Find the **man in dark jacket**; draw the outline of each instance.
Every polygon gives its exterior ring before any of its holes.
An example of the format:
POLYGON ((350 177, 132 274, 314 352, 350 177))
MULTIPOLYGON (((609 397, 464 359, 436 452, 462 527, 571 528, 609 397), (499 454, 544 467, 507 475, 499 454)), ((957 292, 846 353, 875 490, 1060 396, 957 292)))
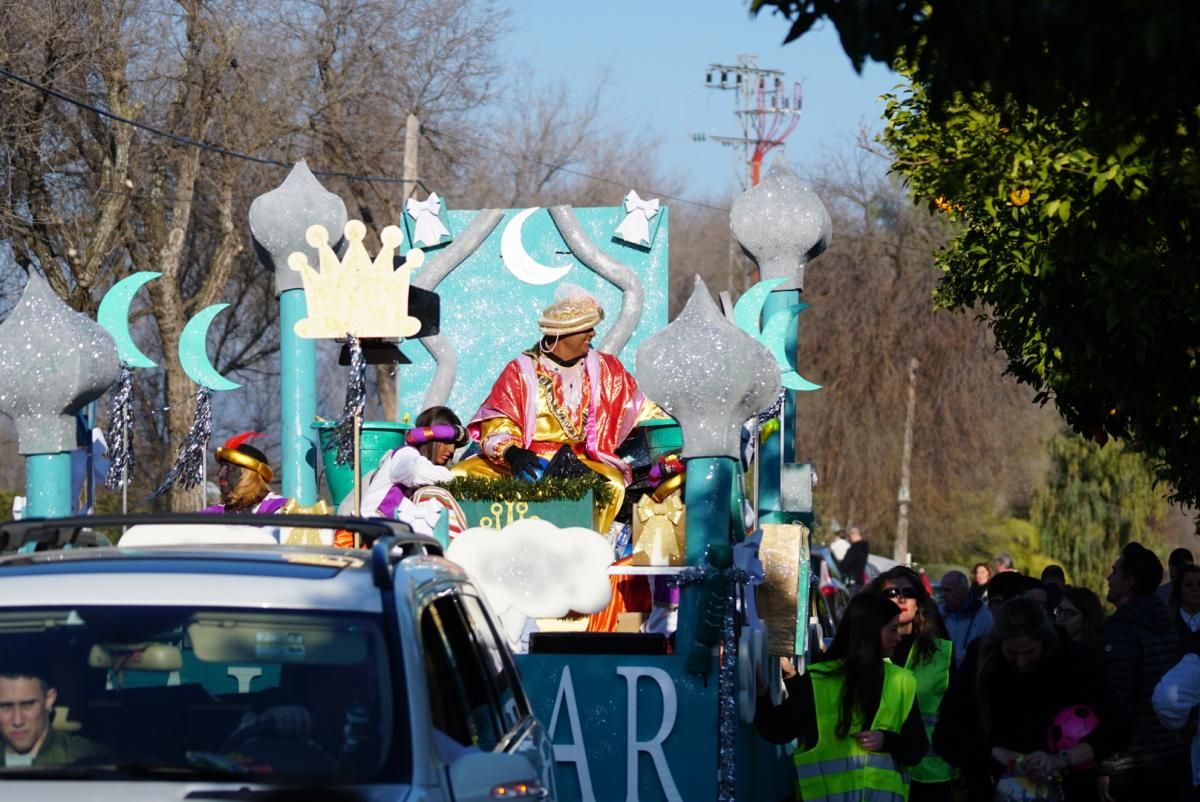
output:
POLYGON ((851 527, 847 533, 847 538, 851 543, 843 558, 838 563, 845 582, 852 592, 857 592, 865 583, 865 574, 870 552, 868 543, 863 537, 858 527, 851 527))
POLYGON ((1163 575, 1162 564, 1154 554, 1136 542, 1131 542, 1123 549, 1108 578, 1107 600, 1118 607, 1100 631, 1101 656, 1108 687, 1129 712, 1133 722, 1133 733, 1129 747, 1103 761, 1100 766, 1099 795, 1102 802, 1181 798, 1189 777, 1185 745, 1160 724, 1150 701, 1158 680, 1180 659, 1180 645, 1165 604, 1154 595, 1163 575))

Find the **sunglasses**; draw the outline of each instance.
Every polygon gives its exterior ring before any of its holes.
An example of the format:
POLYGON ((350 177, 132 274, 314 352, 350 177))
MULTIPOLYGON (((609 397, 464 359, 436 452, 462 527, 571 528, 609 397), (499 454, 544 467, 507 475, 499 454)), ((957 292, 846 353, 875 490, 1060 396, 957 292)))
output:
POLYGON ((899 588, 894 587, 883 590, 882 594, 884 597, 893 600, 898 598, 917 599, 918 595, 917 591, 913 588, 909 587, 899 588))
POLYGON ((1058 607, 1054 611, 1054 615, 1059 618, 1066 619, 1068 620, 1081 614, 1079 610, 1072 609, 1068 608, 1058 607))

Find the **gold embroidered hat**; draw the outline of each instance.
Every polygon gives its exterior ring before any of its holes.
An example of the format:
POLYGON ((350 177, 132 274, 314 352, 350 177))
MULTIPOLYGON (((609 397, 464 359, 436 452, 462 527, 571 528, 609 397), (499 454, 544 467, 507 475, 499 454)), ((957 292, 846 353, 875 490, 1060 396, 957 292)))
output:
POLYGON ((604 318, 604 312, 597 299, 578 287, 571 285, 561 285, 556 294, 556 300, 543 311, 539 319, 539 325, 542 333, 549 337, 561 337, 586 331, 595 328, 604 318))

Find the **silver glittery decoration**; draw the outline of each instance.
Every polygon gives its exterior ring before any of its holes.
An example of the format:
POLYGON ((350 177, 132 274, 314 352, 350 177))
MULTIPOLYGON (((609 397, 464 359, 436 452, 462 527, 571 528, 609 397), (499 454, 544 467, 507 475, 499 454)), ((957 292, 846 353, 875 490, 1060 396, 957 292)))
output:
POLYGON ((762 279, 787 278, 777 289, 803 289, 805 265, 828 247, 832 234, 832 224, 828 211, 818 196, 794 172, 780 153, 774 159, 760 183, 735 199, 731 209, 730 224, 733 235, 758 264, 762 279))
POLYGON ((328 231, 341 233, 347 220, 346 207, 341 198, 325 189, 310 171, 305 161, 301 159, 278 187, 254 199, 249 209, 249 223, 260 262, 275 273, 277 294, 287 290, 303 288, 300 273, 290 269, 287 263, 289 255, 294 251, 306 252, 315 262, 316 252, 308 245, 305 235, 311 225, 321 224, 328 231))
POLYGON ((683 457, 740 457, 741 424, 770 406, 780 392, 780 372, 774 357, 768 350, 724 317, 715 304, 702 280, 697 275, 694 291, 684 310, 664 330, 642 342, 637 351, 636 363, 639 385, 643 392, 679 422, 683 432, 683 457))
POLYGON ((585 234, 578 218, 570 206, 563 205, 548 208, 551 217, 572 254, 583 264, 622 290, 620 314, 596 349, 611 354, 618 354, 635 331, 641 319, 645 292, 640 278, 628 267, 605 253, 585 234))
POLYGON ((120 367, 116 347, 110 335, 90 318, 73 310, 56 295, 42 276, 31 273, 20 300, 0 327, 0 411, 13 419, 17 430, 19 454, 25 455, 65 453, 76 448, 76 413, 103 394, 117 379, 120 367))
POLYGON ((115 391, 109 395, 108 417, 109 425, 107 438, 110 467, 104 483, 109 489, 116 490, 124 486, 132 475, 134 462, 131 440, 132 412, 132 370, 128 365, 122 364, 115 391))
POLYGON ((204 483, 207 454, 212 431, 212 390, 202 386, 197 393, 197 403, 196 412, 189 430, 179 448, 175 462, 151 496, 153 498, 160 496, 177 483, 189 490, 204 483))
POLYGON ((349 464, 353 459, 355 418, 361 418, 365 404, 366 388, 366 364, 360 343, 354 335, 347 334, 350 353, 350 363, 345 402, 342 413, 336 424, 333 436, 337 451, 336 456, 336 464, 349 464))
MULTIPOLYGON (((481 210, 456 239, 448 246, 437 251, 412 281, 412 286, 433 291, 437 284, 477 250, 495 228, 503 217, 503 210, 481 210)), ((419 340, 436 362, 435 374, 426 391, 422 409, 446 404, 457 377, 457 355, 449 339, 440 333, 419 340)))

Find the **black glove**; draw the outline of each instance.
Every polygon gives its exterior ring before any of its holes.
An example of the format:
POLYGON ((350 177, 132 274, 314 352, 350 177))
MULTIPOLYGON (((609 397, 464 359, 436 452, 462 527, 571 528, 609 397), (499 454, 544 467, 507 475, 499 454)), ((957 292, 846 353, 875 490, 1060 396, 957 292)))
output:
POLYGON ((538 457, 530 450, 517 446, 511 446, 503 453, 503 458, 510 467, 515 478, 527 481, 536 481, 540 476, 541 463, 538 457))

